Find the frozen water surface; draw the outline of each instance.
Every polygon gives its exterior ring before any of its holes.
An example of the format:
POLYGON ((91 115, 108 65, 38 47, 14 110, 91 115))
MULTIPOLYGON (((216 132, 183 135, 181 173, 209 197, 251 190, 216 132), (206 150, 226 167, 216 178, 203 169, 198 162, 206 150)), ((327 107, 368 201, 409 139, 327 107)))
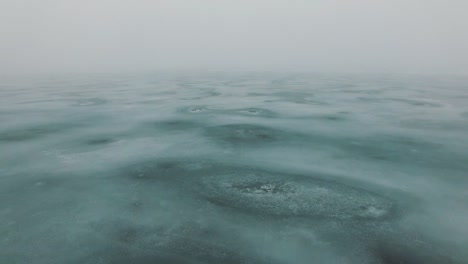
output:
POLYGON ((20 78, 5 78, 0 81, 0 263, 79 264, 153 263, 468 263, 468 177, 468 79, 462 77, 323 75, 301 74, 211 74, 176 74, 133 76, 75 76, 20 78))

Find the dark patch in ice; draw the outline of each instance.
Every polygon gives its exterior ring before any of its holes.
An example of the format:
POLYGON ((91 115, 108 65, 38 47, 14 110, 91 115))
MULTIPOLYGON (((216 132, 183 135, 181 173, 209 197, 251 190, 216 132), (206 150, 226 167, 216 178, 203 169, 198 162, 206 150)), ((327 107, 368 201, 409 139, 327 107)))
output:
POLYGON ((338 92, 342 93, 346 93, 363 94, 379 94, 383 92, 382 90, 363 89, 362 89, 352 89, 348 90, 339 90, 338 92))
POLYGON ((281 138, 280 131, 270 128, 263 126, 247 124, 230 124, 228 125, 214 126, 206 128, 205 135, 213 139, 221 141, 225 143, 236 144, 259 144, 264 143, 273 142, 281 138))
POLYGON ((205 176, 201 180, 201 194, 213 203, 223 206, 231 207, 255 213, 261 213, 269 215, 326 218, 349 219, 355 218, 364 219, 383 219, 391 216, 395 208, 394 202, 387 198, 365 190, 352 187, 338 183, 319 179, 290 175, 275 174, 265 172, 239 169, 236 173, 231 173, 205 176))
POLYGON ((401 127, 416 129, 428 129, 445 130, 449 130, 454 131, 459 130, 468 129, 468 123, 449 120, 441 120, 421 119, 408 119, 400 122, 401 127))
POLYGON ((442 107, 442 105, 438 103, 426 100, 421 100, 402 98, 393 98, 388 100, 405 103, 412 106, 416 106, 433 107, 442 107))
POLYGON ((161 91, 159 92, 150 92, 144 93, 141 95, 147 96, 164 95, 173 95, 178 93, 175 91, 161 91))
POLYGON ((0 141, 10 141, 10 142, 31 140, 50 135, 67 131, 82 125, 77 123, 76 124, 72 123, 51 123, 49 124, 42 124, 34 126, 8 130, 6 131, 0 132, 0 141))
POLYGON ((266 96, 271 95, 266 93, 251 92, 249 93, 247 93, 248 98, 249 97, 260 96, 266 96))
POLYGON ((211 226, 200 226, 196 225, 188 225, 181 228, 177 231, 178 233, 172 240, 163 247, 163 251, 175 256, 183 256, 188 259, 191 259, 197 262, 204 263, 275 263, 267 256, 258 256, 245 247, 237 235, 226 231, 227 229, 211 226))
POLYGON ((17 104, 32 104, 41 103, 58 102, 65 102, 72 101, 69 99, 44 99, 40 100, 32 100, 24 101, 17 104))
POLYGON ((137 255, 132 255, 129 251, 123 255, 119 256, 119 254, 112 256, 109 260, 99 263, 108 264, 193 264, 200 263, 189 259, 185 259, 179 256, 170 256, 162 254, 160 255, 145 254, 137 255))
POLYGON ((175 241, 168 246, 165 251, 173 252, 173 256, 184 256, 188 259, 195 260, 200 263, 245 263, 246 259, 246 256, 243 256, 242 252, 237 251, 229 249, 227 246, 223 246, 218 240, 218 244, 214 241, 211 242, 204 239, 201 239, 185 237, 176 241, 175 241))
POLYGON ((6 194, 14 196, 20 193, 23 195, 27 195, 50 192, 52 190, 64 187, 67 182, 67 178, 63 177, 55 176, 38 176, 32 177, 29 175, 17 175, 15 181, 11 180, 12 184, 8 184, 8 181, 1 183, 7 186, 9 186, 8 190, 4 191, 5 196, 6 194))
POLYGON ((276 96, 282 98, 306 98, 304 97, 310 98, 314 96, 312 93, 310 93, 297 91, 295 92, 276 92, 271 94, 271 95, 276 96))
POLYGON ((311 118, 312 119, 316 119, 326 121, 335 122, 344 121, 347 119, 345 113, 338 113, 334 114, 329 114, 315 115, 308 117, 307 118, 307 119, 311 118))
POLYGON ((329 115, 327 116, 323 116, 322 118, 327 120, 336 121, 344 120, 344 118, 340 116, 337 116, 329 115))
POLYGON ((89 152, 98 151, 114 146, 118 146, 116 143, 125 138, 127 136, 122 133, 116 133, 114 134, 110 132, 106 134, 101 132, 95 134, 81 133, 72 139, 65 142, 60 142, 60 152, 64 154, 75 153, 84 153, 89 152))
POLYGON ((134 201, 129 204, 130 210, 130 211, 135 212, 142 212, 144 207, 144 203, 142 201, 136 200, 138 201, 134 201))
POLYGON ((201 162, 200 164, 193 162, 195 163, 181 159, 172 160, 171 158, 167 160, 151 160, 130 165, 121 169, 120 169, 119 173, 126 178, 128 178, 140 181, 155 181, 170 180, 177 181, 180 177, 189 175, 199 170, 199 168, 204 166, 201 162))
POLYGON ((468 119, 468 112, 464 112, 460 114, 462 115, 461 116, 468 119))
POLYGON ((147 252, 141 253, 125 252, 123 255, 122 252, 115 254, 106 261, 98 263, 113 264, 192 264, 220 264, 218 263, 234 264, 245 263, 243 264, 272 263, 276 263, 271 261, 266 261, 260 258, 245 256, 240 252, 233 252, 226 249, 221 249, 214 245, 207 245, 203 243, 198 243, 198 241, 193 241, 186 244, 180 244, 179 246, 184 248, 169 250, 166 252, 147 252))
POLYGON ((142 235, 145 230, 139 229, 131 226, 127 226, 127 227, 120 229, 115 235, 114 239, 119 242, 127 244, 135 243, 142 235))
POLYGON ((265 102, 289 102, 297 104, 319 105, 328 105, 328 103, 322 100, 315 98, 313 94, 309 93, 299 92, 277 92, 270 95, 273 96, 278 97, 278 99, 265 100, 265 102))
POLYGON ((179 119, 175 119, 173 120, 167 120, 163 121, 153 122, 147 124, 147 127, 165 131, 178 131, 176 130, 184 131, 188 129, 190 129, 199 128, 203 126, 201 123, 187 120, 179 119))
POLYGON ((218 92, 211 92, 210 91, 209 96, 219 96, 223 94, 219 92, 218 92))
POLYGON ((359 102, 360 101, 367 103, 382 103, 383 101, 383 99, 374 97, 358 97, 356 98, 359 102))
POLYGON ((104 238, 108 239, 109 249, 102 252, 98 252, 92 257, 101 259, 103 263, 218 263, 275 263, 271 261, 265 261, 269 257, 264 256, 260 257, 243 248, 238 238, 232 235, 228 236, 215 227, 205 227, 189 223, 180 225, 154 226, 138 226, 120 221, 111 221, 96 226, 96 231, 104 235, 104 238), (110 255, 109 251, 115 251, 110 255))
MULTIPOLYGON (((165 242, 167 235, 161 227, 144 225, 117 218, 113 218, 107 220, 90 224, 91 231, 102 236, 106 241, 107 245, 117 248, 121 248, 125 250, 134 249, 147 250, 152 245, 147 245, 148 240, 152 240, 156 244, 165 242)), ((158 249, 154 245, 153 249, 158 249)))
POLYGON ((425 263, 425 264, 456 263, 448 256, 444 256, 437 253, 437 250, 428 250, 430 249, 423 250, 419 249, 416 245, 411 245, 407 247, 393 243, 381 243, 383 244, 376 247, 373 251, 376 256, 379 263, 386 264, 416 264, 425 263))
POLYGON ((152 161, 148 161, 140 164, 134 165, 121 171, 124 176, 127 177, 138 180, 146 180, 144 181, 153 180, 157 180, 167 176, 169 171, 175 173, 178 164, 170 162, 166 162, 160 163, 152 161))
POLYGON ((109 144, 115 141, 113 138, 99 137, 101 138, 94 138, 86 140, 86 144, 89 145, 104 145, 109 144))
POLYGON ((213 92, 204 92, 198 96, 188 97, 180 98, 183 100, 198 100, 212 97, 216 97, 221 95, 221 93, 212 91, 213 92))
POLYGON ((298 104, 318 105, 322 106, 326 105, 330 105, 327 102, 309 98, 303 98, 297 97, 299 98, 291 98, 281 99, 267 100, 263 101, 268 103, 283 102, 288 102, 298 104))
POLYGON ((140 104, 150 104, 148 105, 162 104, 166 102, 166 100, 162 99, 148 99, 146 100, 142 100, 137 102, 140 104))
MULTIPOLYGON (((396 135, 376 135, 365 138, 324 138, 320 142, 326 143, 343 151, 342 156, 357 159, 372 159, 384 161, 392 161, 405 162, 409 161, 414 162, 421 162, 425 160, 430 160, 433 153, 437 151, 441 151, 441 145, 439 144, 424 141, 414 138, 396 135)), ((320 141, 317 141, 318 145, 320 141)))

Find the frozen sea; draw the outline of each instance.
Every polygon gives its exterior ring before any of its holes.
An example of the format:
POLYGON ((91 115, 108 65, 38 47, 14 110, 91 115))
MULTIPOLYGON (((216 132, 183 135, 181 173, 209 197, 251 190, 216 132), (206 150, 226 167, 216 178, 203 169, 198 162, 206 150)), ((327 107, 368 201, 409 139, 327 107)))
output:
POLYGON ((326 263, 392 264, 397 263, 468 263, 468 77, 449 76, 326 75, 322 74, 226 73, 184 74, 167 73, 140 75, 97 75, 10 77, 0 79, 0 264, 125 264, 206 263, 262 263, 285 264, 326 263))

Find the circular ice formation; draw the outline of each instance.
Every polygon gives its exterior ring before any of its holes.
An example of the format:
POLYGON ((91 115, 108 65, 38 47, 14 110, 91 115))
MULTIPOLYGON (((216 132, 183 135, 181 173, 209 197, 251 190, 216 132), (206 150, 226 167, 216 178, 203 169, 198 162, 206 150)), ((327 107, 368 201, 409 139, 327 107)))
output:
POLYGON ((244 174, 228 174, 205 177, 202 181, 202 195, 215 204, 240 209, 251 212, 280 216, 293 216, 347 219, 353 218, 374 219, 384 218, 390 214, 393 204, 389 199, 370 192, 334 182, 302 177, 253 172, 244 172, 244 174))
POLYGON ((245 109, 240 109, 229 111, 229 113, 250 116, 267 117, 271 118, 276 116, 276 113, 267 109, 257 108, 243 108, 245 109))
POLYGON ((199 113, 206 112, 209 110, 204 106, 192 106, 188 108, 187 111, 191 113, 199 113))

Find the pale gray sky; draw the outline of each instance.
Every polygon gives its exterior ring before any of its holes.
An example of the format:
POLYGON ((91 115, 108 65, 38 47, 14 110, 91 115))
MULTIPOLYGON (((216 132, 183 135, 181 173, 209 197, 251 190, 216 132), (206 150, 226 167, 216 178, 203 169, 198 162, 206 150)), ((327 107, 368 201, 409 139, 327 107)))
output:
POLYGON ((468 74, 468 0, 463 0, 0 0, 0 73, 149 71, 162 69, 205 70, 257 70, 343 72, 438 73, 468 74))

